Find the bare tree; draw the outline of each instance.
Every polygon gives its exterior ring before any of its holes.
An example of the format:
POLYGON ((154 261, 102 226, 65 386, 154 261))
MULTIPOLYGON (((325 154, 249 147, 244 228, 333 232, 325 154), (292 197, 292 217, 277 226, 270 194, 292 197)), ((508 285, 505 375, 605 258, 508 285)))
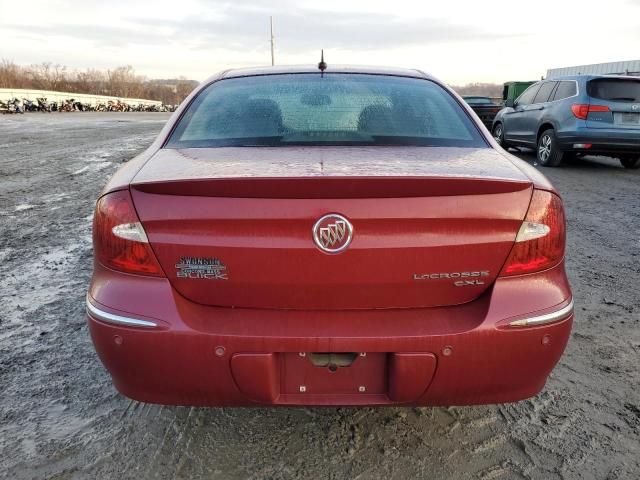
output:
POLYGON ((107 72, 107 87, 111 95, 129 97, 134 97, 142 93, 141 84, 145 81, 144 77, 135 75, 135 71, 131 65, 127 65, 125 66, 121 66, 107 72))
POLYGON ((14 63, 4 58, 0 63, 0 88, 19 88, 23 87, 24 83, 22 78, 22 73, 19 67, 14 63))
POLYGON ((452 87, 458 94, 463 95, 474 95, 492 97, 502 97, 502 91, 503 87, 501 84, 487 83, 470 83, 463 86, 454 86, 452 87))
POLYGON ((59 64, 53 64, 50 62, 43 62, 42 64, 36 65, 32 65, 27 71, 32 81, 34 88, 49 90, 59 90, 63 89, 67 81, 67 67, 59 64))
POLYGON ((176 97, 177 103, 188 96, 194 88, 193 81, 189 81, 189 80, 182 76, 178 80, 176 87, 176 97))
POLYGON ((16 65, 13 61, 3 60, 0 64, 0 88, 15 88, 38 89, 113 96, 124 98, 141 98, 159 100, 166 104, 178 104, 194 89, 198 82, 181 77, 177 79, 163 80, 149 80, 142 76, 136 74, 134 68, 128 65, 105 71, 90 69, 83 71, 69 70, 66 66, 45 62, 27 67, 16 65))
POLYGON ((72 86, 74 92, 83 93, 108 94, 107 81, 107 74, 102 71, 94 69, 88 69, 83 72, 77 72, 75 75, 75 81, 72 86))

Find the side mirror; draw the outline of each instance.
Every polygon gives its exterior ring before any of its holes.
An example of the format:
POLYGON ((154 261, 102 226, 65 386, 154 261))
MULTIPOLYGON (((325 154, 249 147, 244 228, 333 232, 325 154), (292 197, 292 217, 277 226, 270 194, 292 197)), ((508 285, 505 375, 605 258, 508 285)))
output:
POLYGON ((515 103, 514 99, 510 98, 506 100, 505 105, 507 107, 511 108, 515 107, 515 103))

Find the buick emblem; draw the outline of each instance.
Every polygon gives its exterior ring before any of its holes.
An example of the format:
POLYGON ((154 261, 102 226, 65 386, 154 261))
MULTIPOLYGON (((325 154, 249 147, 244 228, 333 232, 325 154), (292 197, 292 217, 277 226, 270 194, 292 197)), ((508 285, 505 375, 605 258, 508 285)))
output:
POLYGON ((349 221, 344 217, 338 214, 329 214, 320 218, 313 226, 313 238, 316 245, 324 252, 333 254, 341 252, 347 248, 351 242, 353 233, 353 227, 349 221))
POLYGON ((640 109, 640 104, 635 104, 637 105, 633 105, 632 108, 634 110, 636 110, 640 109))

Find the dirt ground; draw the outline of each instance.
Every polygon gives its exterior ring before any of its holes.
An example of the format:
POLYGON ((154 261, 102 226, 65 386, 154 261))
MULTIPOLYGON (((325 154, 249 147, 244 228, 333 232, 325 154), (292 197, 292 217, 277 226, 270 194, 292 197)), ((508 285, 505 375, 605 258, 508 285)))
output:
MULTIPOLYGON (((92 268, 90 233, 94 199, 117 166, 148 146, 168 116, 164 114, 32 114, 0 119, 0 477, 14 479, 133 478, 235 478, 482 479, 640 479, 640 171, 625 171, 612 159, 590 158, 574 165, 544 170, 564 196, 568 215, 568 269, 574 291, 577 316, 569 346, 543 392, 535 398, 514 404, 468 408, 372 409, 335 408, 209 409, 164 407, 133 402, 117 394, 94 351, 84 321, 84 299, 92 268)), ((521 155, 529 162, 535 161, 530 153, 521 155)))

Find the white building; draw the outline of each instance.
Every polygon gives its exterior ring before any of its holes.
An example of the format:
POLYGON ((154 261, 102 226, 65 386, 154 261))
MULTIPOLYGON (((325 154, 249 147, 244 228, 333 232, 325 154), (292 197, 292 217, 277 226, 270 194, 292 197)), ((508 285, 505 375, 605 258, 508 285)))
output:
POLYGON ((548 79, 562 76, 588 74, 603 75, 636 75, 640 76, 640 60, 632 60, 630 61, 611 62, 598 64, 582 65, 569 67, 555 68, 547 70, 546 78, 548 79))

